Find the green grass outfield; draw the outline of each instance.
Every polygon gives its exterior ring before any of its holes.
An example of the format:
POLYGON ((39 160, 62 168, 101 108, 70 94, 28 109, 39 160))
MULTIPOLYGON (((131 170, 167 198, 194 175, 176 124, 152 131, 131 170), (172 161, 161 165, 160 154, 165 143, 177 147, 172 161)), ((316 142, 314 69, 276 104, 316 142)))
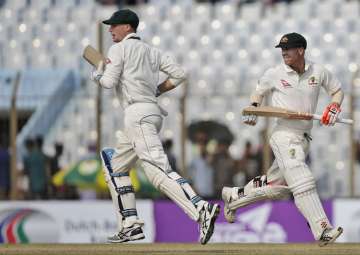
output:
POLYGON ((351 255, 360 255, 360 243, 334 244, 324 247, 320 247, 316 244, 261 244, 210 244, 206 245, 194 244, 171 244, 162 244, 48 244, 8 245, 9 244, 0 245, 0 255, 6 255, 21 254, 42 255, 46 254, 53 255, 103 255, 126 254, 140 255, 159 254, 169 254, 173 255, 182 254, 187 255, 214 254, 229 254, 252 255, 283 255, 287 254, 292 255, 351 255))

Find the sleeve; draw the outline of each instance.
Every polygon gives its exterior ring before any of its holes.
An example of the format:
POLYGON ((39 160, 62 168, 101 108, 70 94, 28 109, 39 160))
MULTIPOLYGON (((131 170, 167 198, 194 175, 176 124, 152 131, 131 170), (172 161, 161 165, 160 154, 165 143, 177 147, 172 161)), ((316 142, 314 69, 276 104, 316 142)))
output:
POLYGON ((340 88, 341 90, 341 84, 339 80, 327 69, 324 67, 322 72, 321 83, 322 86, 326 91, 329 95, 331 95, 338 91, 340 88))
POLYGON ((186 79, 186 75, 185 71, 181 66, 177 64, 171 56, 167 55, 162 55, 160 52, 160 71, 161 71, 168 75, 169 77, 170 82, 175 86, 177 86, 181 83, 186 79))
POLYGON ((272 81, 273 81, 272 77, 272 73, 271 68, 264 73, 264 74, 258 81, 255 92, 254 94, 262 96, 264 96, 272 90, 272 81))
POLYGON ((120 79, 123 69, 123 46, 120 44, 115 44, 110 47, 110 48, 108 52, 107 59, 108 63, 106 63, 105 69, 102 77, 100 80, 100 85, 105 88, 112 88, 118 84, 119 84, 120 79))

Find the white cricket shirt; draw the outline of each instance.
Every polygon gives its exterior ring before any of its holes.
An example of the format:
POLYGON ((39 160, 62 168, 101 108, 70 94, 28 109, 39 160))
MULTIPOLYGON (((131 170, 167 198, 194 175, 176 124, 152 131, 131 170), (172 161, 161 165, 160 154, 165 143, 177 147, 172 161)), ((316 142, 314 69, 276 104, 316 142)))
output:
POLYGON ((120 100, 122 107, 125 108, 131 104, 136 103, 158 103, 155 95, 157 87, 159 84, 159 70, 167 74, 172 84, 176 86, 180 84, 185 78, 185 71, 169 56, 164 54, 159 50, 152 47, 139 39, 135 33, 130 33, 121 41, 111 46, 108 52, 108 61, 103 75, 99 82, 102 87, 107 88, 115 88, 120 100))
MULTIPOLYGON (((271 97, 271 105, 291 110, 311 113, 315 113, 319 96, 320 88, 323 87, 328 94, 331 95, 341 89, 341 85, 338 79, 331 74, 326 68, 321 65, 306 60, 305 68, 305 72, 300 75, 290 67, 284 64, 268 69, 259 81, 256 89, 256 93, 264 96, 269 93, 271 97)), ((311 129, 313 124, 312 121, 302 120, 289 120, 278 118, 277 120, 277 124, 291 128, 305 130, 311 129)))

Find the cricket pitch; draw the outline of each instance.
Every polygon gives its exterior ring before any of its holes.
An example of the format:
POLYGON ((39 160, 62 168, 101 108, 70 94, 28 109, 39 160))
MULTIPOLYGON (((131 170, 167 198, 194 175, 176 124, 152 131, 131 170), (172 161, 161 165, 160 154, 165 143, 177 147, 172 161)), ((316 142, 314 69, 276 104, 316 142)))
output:
POLYGON ((255 255, 323 255, 360 255, 360 243, 346 243, 333 244, 323 247, 319 247, 316 243, 286 244, 266 244, 262 243, 246 244, 224 244, 222 243, 202 245, 198 244, 166 243, 146 244, 134 244, 22 244, 6 244, 0 245, 0 255, 18 255, 22 254, 43 255, 47 254, 50 255, 110 255, 118 254, 147 255, 179 255, 222 254, 255 255))

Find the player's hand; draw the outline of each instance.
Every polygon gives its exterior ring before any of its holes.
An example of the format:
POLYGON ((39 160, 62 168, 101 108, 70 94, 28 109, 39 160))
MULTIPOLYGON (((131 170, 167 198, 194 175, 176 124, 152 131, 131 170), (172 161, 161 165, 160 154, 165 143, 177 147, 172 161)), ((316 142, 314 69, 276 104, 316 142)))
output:
POLYGON ((335 123, 341 110, 340 105, 337 103, 331 103, 326 107, 324 111, 320 123, 327 126, 333 126, 335 123))
POLYGON ((90 79, 95 82, 99 82, 99 81, 101 78, 104 72, 104 65, 103 61, 100 61, 97 68, 92 71, 90 79))
POLYGON ((159 88, 159 86, 158 86, 155 93, 155 97, 158 97, 162 94, 159 88))

